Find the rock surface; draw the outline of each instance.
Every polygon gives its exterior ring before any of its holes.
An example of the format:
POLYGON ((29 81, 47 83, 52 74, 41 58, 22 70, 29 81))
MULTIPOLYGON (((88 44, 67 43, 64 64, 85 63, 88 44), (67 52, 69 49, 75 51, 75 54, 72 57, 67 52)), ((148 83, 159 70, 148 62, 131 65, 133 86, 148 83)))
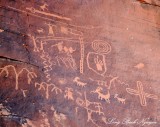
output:
POLYGON ((138 127, 142 126, 155 127, 160 127, 160 67, 160 4, 159 0, 65 0, 0 0, 0 94, 0 127, 116 127, 138 127))

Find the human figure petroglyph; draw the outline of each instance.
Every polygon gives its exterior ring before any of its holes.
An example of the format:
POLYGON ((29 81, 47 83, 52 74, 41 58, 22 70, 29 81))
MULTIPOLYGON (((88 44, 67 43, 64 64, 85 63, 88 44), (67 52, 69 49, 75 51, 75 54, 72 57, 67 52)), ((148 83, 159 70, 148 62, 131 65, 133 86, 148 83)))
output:
POLYGON ((55 34, 53 29, 53 25, 54 27, 56 26, 50 23, 46 23, 44 24, 48 25, 48 34, 54 36, 55 34))
POLYGON ((146 94, 143 90, 143 86, 142 82, 138 81, 137 82, 137 86, 138 90, 135 90, 130 88, 126 88, 126 91, 131 94, 139 96, 141 105, 143 106, 147 106, 146 98, 157 99, 158 99, 158 96, 156 95, 151 94, 147 93, 146 94))
POLYGON ((73 89, 71 88, 66 87, 64 98, 67 98, 69 100, 74 100, 73 95, 73 89))
POLYGON ((117 99, 119 103, 125 104, 126 99, 118 97, 118 94, 115 94, 114 97, 115 98, 117 99))
POLYGON ((8 77, 10 68, 12 69, 15 74, 15 78, 16 82, 15 85, 15 89, 18 90, 19 88, 19 80, 18 82, 19 78, 19 75, 23 73, 21 72, 25 72, 23 71, 27 72, 27 80, 29 85, 34 77, 35 78, 38 76, 33 72, 29 71, 27 68, 23 68, 18 72, 15 67, 16 66, 10 65, 8 65, 2 68, 0 68, 0 76, 4 71, 6 73, 6 77, 8 77))
POLYGON ((84 87, 88 84, 86 83, 81 82, 79 77, 75 77, 73 81, 74 82, 79 86, 84 87))
POLYGON ((94 112, 95 114, 104 116, 104 114, 102 110, 103 108, 101 104, 102 103, 96 102, 92 102, 87 99, 86 92, 84 92, 84 100, 82 100, 82 99, 78 97, 76 100, 77 105, 85 109, 86 109, 87 115, 87 122, 90 122, 94 124, 95 126, 100 127, 93 119, 92 116, 94 112), (94 109, 90 108, 92 105, 94 109))
POLYGON ((91 93, 97 93, 98 95, 98 99, 103 100, 103 98, 106 102, 110 103, 110 94, 109 89, 107 93, 108 94, 103 94, 102 92, 103 88, 101 87, 97 87, 95 91, 91 91, 91 93))

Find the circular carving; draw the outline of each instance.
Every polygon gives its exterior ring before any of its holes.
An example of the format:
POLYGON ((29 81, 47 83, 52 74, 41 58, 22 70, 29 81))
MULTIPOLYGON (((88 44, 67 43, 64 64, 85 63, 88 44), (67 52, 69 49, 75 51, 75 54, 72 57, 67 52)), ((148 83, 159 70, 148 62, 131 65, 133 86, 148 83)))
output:
POLYGON ((111 51, 111 47, 110 44, 104 41, 100 40, 96 40, 92 42, 92 47, 96 52, 101 53, 107 54, 111 51))

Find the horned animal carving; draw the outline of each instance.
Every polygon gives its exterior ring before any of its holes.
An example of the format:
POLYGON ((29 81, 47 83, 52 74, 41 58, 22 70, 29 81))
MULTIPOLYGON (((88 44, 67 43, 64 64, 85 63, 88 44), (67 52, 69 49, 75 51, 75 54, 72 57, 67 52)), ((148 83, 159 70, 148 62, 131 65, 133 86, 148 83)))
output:
POLYGON ((110 103, 110 96, 109 89, 107 93, 108 94, 104 94, 100 91, 104 90, 100 87, 96 87, 98 88, 94 91, 90 91, 93 93, 97 93, 98 95, 98 99, 103 100, 103 98, 106 102, 110 103))

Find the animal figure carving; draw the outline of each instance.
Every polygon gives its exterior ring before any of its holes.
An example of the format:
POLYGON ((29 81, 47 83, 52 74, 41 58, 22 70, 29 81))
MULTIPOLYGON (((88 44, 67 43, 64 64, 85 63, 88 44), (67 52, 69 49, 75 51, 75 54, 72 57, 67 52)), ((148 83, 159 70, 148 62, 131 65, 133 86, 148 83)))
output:
POLYGON ((125 104, 125 101, 126 99, 118 97, 118 94, 114 94, 116 95, 113 97, 117 99, 119 103, 125 104))
POLYGON ((80 81, 79 82, 80 78, 79 77, 75 77, 73 81, 73 82, 77 83, 78 86, 84 87, 88 84, 86 83, 84 83, 80 81))
POLYGON ((41 29, 37 29, 37 32, 40 33, 44 33, 44 29, 40 28, 41 29))
POLYGON ((71 47, 67 48, 69 47, 64 46, 63 50, 64 50, 65 53, 70 54, 71 54, 75 51, 77 50, 75 49, 74 49, 71 47))
POLYGON ((98 95, 98 99, 103 100, 103 98, 106 102, 110 103, 110 94, 108 90, 107 94, 104 94, 100 91, 104 90, 100 87, 96 87, 98 88, 94 91, 90 91, 93 93, 97 93, 98 95))
POLYGON ((48 6, 45 2, 42 6, 39 7, 44 11, 45 9, 48 10, 47 7, 48 6))

